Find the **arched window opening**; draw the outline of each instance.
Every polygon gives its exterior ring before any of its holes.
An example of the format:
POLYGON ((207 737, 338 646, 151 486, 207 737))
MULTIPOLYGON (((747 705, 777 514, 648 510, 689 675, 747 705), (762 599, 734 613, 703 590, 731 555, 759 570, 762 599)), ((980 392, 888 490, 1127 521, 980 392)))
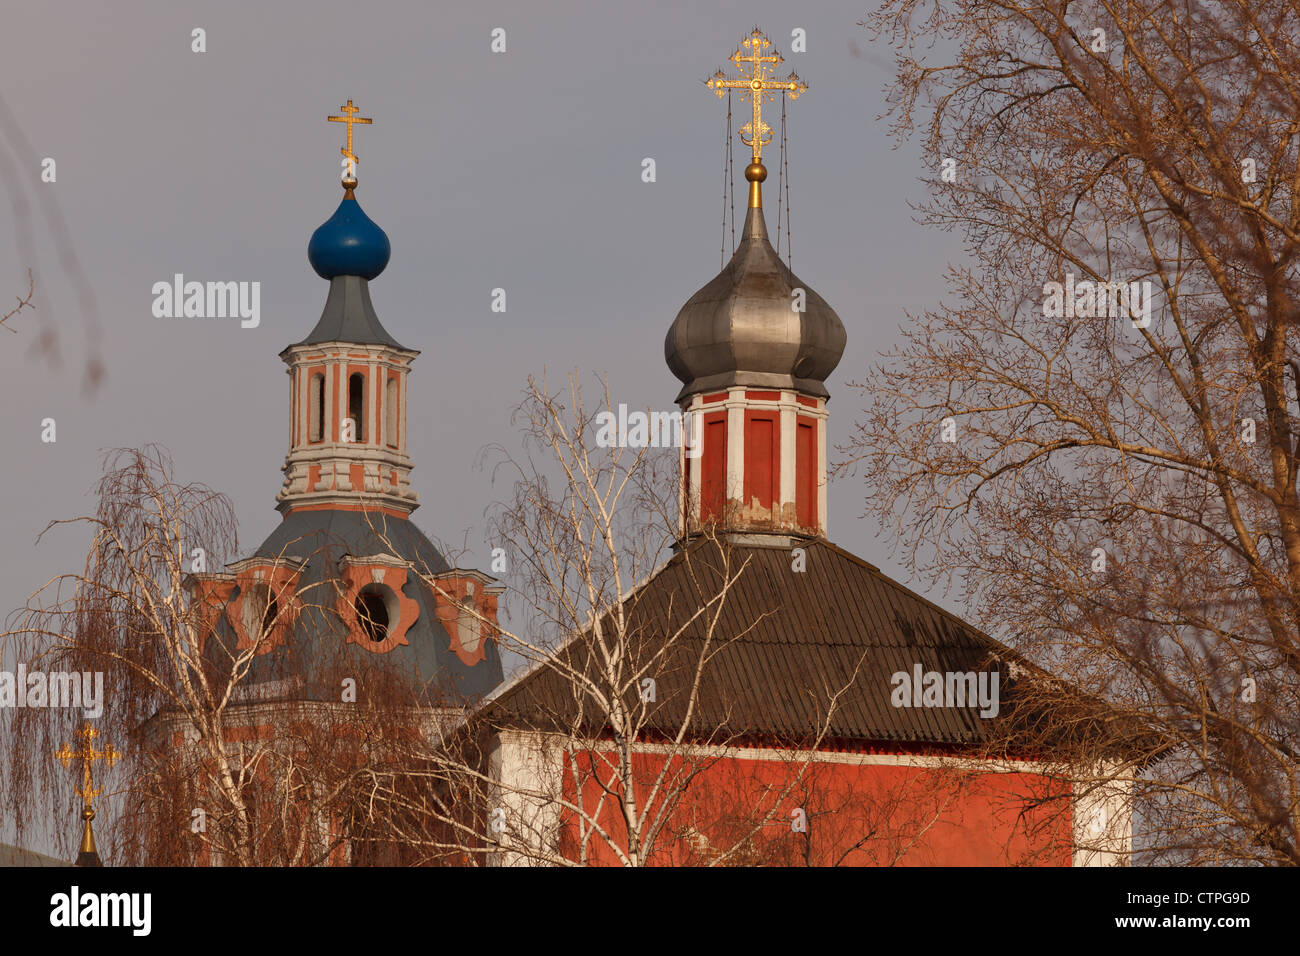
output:
POLYGON ((324 375, 320 373, 315 373, 310 376, 309 385, 309 442, 319 442, 323 440, 324 428, 324 384, 324 375))
POLYGON ((349 417, 353 422, 353 437, 355 441, 362 442, 366 441, 365 430, 365 376, 361 373, 353 373, 348 379, 348 397, 349 417))
POLYGON ((359 624, 364 634, 374 643, 382 643, 388 638, 390 623, 390 617, 387 597, 383 590, 372 585, 363 588, 356 598, 354 607, 359 624))
POLYGON ((388 445, 394 448, 398 447, 398 409, 397 405, 398 391, 397 378, 389 378, 386 387, 385 406, 384 404, 386 427, 386 441, 388 445))

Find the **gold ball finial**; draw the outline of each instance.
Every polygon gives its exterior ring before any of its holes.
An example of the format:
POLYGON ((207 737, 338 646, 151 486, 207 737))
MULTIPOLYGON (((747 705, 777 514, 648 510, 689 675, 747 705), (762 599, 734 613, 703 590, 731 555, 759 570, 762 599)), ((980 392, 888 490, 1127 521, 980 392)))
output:
POLYGON ((767 170, 761 162, 753 162, 745 168, 745 177, 750 184, 748 208, 762 208, 761 183, 767 178, 767 170))

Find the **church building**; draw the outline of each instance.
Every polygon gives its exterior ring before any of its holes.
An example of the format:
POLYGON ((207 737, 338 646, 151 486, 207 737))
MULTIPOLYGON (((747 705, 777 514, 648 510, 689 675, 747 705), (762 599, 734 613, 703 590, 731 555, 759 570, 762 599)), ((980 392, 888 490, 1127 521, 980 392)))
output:
MULTIPOLYGON (((382 273, 390 257, 389 237, 364 213, 355 196, 356 178, 346 178, 343 199, 331 217, 314 232, 308 246, 308 261, 329 286, 322 315, 305 337, 280 352, 289 374, 289 450, 282 468, 286 478, 276 500, 283 521, 249 557, 229 564, 228 572, 195 575, 202 601, 221 615, 238 645, 254 644, 266 634, 270 647, 288 652, 261 656, 268 669, 253 672, 251 684, 280 678, 269 662, 301 675, 342 643, 345 658, 401 664, 449 699, 472 700, 493 689, 503 678, 499 651, 468 606, 494 621, 500 586, 482 571, 452 568, 411 519, 419 500, 409 481, 413 465, 407 451, 408 379, 419 352, 397 342, 382 325, 371 300, 369 283, 382 273), (420 582, 421 573, 439 582, 437 591, 420 582), (331 584, 337 594, 324 597, 331 584)), ((356 109, 349 100, 343 111, 350 121, 356 109)))
MULTIPOLYGON (((494 634, 501 584, 481 570, 454 567, 411 519, 418 506, 407 442, 408 422, 413 413, 407 384, 419 351, 400 344, 380 322, 369 288, 389 263, 390 239, 357 202, 352 123, 366 123, 350 100, 332 120, 348 123, 344 195, 335 212, 311 235, 307 259, 329 286, 320 318, 305 336, 279 353, 289 373, 288 448, 276 507, 282 520, 260 546, 222 571, 193 573, 187 581, 203 622, 204 654, 217 681, 230 681, 232 698, 223 715, 226 743, 233 748, 246 741, 282 741, 301 731, 305 721, 336 722, 343 708, 380 686, 397 686, 436 716, 455 715, 502 683, 502 661, 494 634)), ((142 744, 150 750, 196 744, 199 738, 184 714, 163 710, 143 727, 142 744)), ((345 845, 330 860, 337 863, 356 862, 345 845)), ((321 830, 333 832, 339 821, 322 821, 321 830)))
MULTIPOLYGON (((785 265, 772 246, 764 217, 762 147, 772 134, 760 114, 763 101, 779 94, 793 99, 808 88, 796 75, 772 76, 780 57, 757 29, 732 56, 741 76, 715 75, 708 84, 719 96, 738 88, 752 105, 752 120, 740 132, 752 152, 744 233, 728 264, 683 305, 663 342, 666 365, 683 384, 675 399, 684 415, 702 417, 702 451, 681 457, 679 539, 673 559, 621 601, 622 626, 635 635, 637 661, 653 679, 654 697, 628 695, 620 711, 636 713, 634 740, 625 740, 576 686, 575 671, 606 693, 620 693, 601 682, 609 667, 591 630, 575 636, 557 653, 561 666, 545 661, 495 694, 484 712, 496 735, 494 755, 503 828, 501 862, 521 864, 557 859, 625 866, 638 850, 646 864, 1053 865, 1124 863, 1131 848, 1130 812, 1122 788, 1089 776, 1100 768, 1063 770, 1053 744, 1065 745, 1044 709, 1044 695, 1026 693, 1036 672, 1019 655, 832 543, 827 525, 828 384, 846 345, 846 329, 833 308, 785 265)), ((612 610, 602 621, 605 636, 618 627, 612 610)))
MULTIPOLYGON (((505 682, 495 624, 502 585, 480 570, 453 567, 412 521, 417 502, 407 444, 408 421, 431 411, 409 401, 409 379, 419 352, 395 340, 380 321, 369 288, 390 260, 389 239, 359 206, 352 165, 337 210, 310 238, 308 260, 329 286, 320 319, 281 354, 289 376, 288 447, 277 504, 283 520, 259 547, 221 572, 194 574, 190 586, 206 618, 213 659, 229 661, 254 648, 226 718, 232 744, 280 736, 303 703, 337 704, 340 677, 379 667, 415 680, 428 703, 485 736, 483 777, 491 781, 491 798, 462 812, 483 836, 462 859, 493 863, 914 865, 1125 863, 1132 844, 1125 790, 1106 784, 1096 767, 1067 774, 1049 739, 1004 730, 1040 726, 1040 702, 1018 703, 1034 671, 1020 656, 833 543, 827 517, 828 385, 846 347, 847 331, 835 310, 780 259, 765 221, 763 146, 773 138, 762 105, 808 90, 798 76, 774 77, 780 57, 756 29, 731 59, 742 73, 708 81, 719 97, 736 90, 753 108, 741 136, 752 151, 743 234, 728 264, 687 301, 667 330, 664 361, 682 385, 674 399, 684 416, 700 421, 700 454, 681 453, 676 547, 670 560, 603 614, 623 616, 650 684, 604 689, 591 630, 570 636, 549 659, 505 682), (638 718, 631 740, 584 702, 584 686, 638 718)), ((196 739, 181 716, 162 713, 144 729, 153 746, 177 746, 196 739)), ((352 125, 364 122, 350 100, 335 121, 348 124, 344 158, 353 164, 352 125)), ((361 862, 344 847, 330 862, 361 862)))

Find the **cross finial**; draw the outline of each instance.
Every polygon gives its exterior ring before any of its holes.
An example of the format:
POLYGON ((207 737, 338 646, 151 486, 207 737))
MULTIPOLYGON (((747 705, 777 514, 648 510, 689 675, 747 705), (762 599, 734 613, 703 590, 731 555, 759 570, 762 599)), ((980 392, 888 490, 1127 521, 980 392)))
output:
POLYGON ((79 750, 72 750, 66 742, 54 755, 67 768, 73 759, 80 759, 83 767, 83 785, 75 791, 81 797, 88 808, 95 797, 103 792, 93 787, 92 763, 102 760, 109 768, 123 755, 110 745, 105 745, 104 750, 95 750, 94 740, 100 735, 88 721, 78 734, 84 741, 79 750))
POLYGON ((357 117, 353 114, 359 113, 359 108, 355 107, 350 98, 340 109, 345 115, 327 117, 328 121, 345 123, 347 127, 346 138, 346 145, 341 148, 341 153, 347 162, 343 183, 346 188, 351 189, 356 187, 356 169, 357 157, 353 151, 353 124, 369 125, 373 123, 372 118, 357 117))
POLYGON ((738 131, 742 141, 752 148, 752 165, 761 165, 762 147, 772 139, 772 129, 762 120, 762 107, 764 100, 771 103, 776 92, 787 93, 792 101, 808 89, 808 85, 792 71, 785 80, 774 79, 775 66, 783 62, 781 55, 774 50, 769 39, 756 27, 731 56, 731 60, 741 72, 737 78, 729 77, 720 69, 705 83, 721 99, 728 90, 742 90, 742 99, 747 95, 752 103, 752 120, 738 131))
POLYGON ((83 811, 84 831, 78 865, 99 865, 91 824, 95 814, 92 804, 93 799, 103 791, 93 786, 92 764, 102 760, 109 768, 123 755, 113 747, 106 744, 102 750, 95 750, 94 741, 99 734, 88 721, 78 733, 84 741, 78 750, 73 750, 66 742, 54 755, 67 768, 74 759, 81 759, 83 779, 82 785, 74 792, 83 799, 83 811))

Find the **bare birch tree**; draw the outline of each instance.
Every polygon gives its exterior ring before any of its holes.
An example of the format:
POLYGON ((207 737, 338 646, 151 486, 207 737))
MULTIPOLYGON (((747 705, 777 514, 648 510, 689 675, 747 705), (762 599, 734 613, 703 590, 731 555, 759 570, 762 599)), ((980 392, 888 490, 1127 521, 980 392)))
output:
MULTIPOLYGON (((323 862, 342 839, 328 821, 359 761, 357 735, 339 731, 343 718, 318 703, 304 702, 261 721, 281 736, 248 736, 249 671, 276 641, 280 610, 303 606, 312 596, 279 592, 248 644, 231 640, 215 626, 218 616, 191 587, 195 565, 214 564, 236 551, 235 520, 228 499, 203 485, 177 483, 169 456, 158 446, 108 453, 98 486, 96 514, 50 524, 45 533, 62 526, 90 529, 91 539, 84 571, 57 576, 40 589, 4 636, 7 649, 30 670, 102 675, 102 712, 95 726, 128 757, 106 779, 105 792, 122 812, 100 820, 99 831, 109 862, 169 865, 209 862, 243 865, 323 862)), ((9 751, 2 797, 20 835, 54 825, 64 848, 79 833, 61 821, 76 821, 71 777, 49 757, 83 722, 83 709, 20 708, 7 714, 9 751)))

